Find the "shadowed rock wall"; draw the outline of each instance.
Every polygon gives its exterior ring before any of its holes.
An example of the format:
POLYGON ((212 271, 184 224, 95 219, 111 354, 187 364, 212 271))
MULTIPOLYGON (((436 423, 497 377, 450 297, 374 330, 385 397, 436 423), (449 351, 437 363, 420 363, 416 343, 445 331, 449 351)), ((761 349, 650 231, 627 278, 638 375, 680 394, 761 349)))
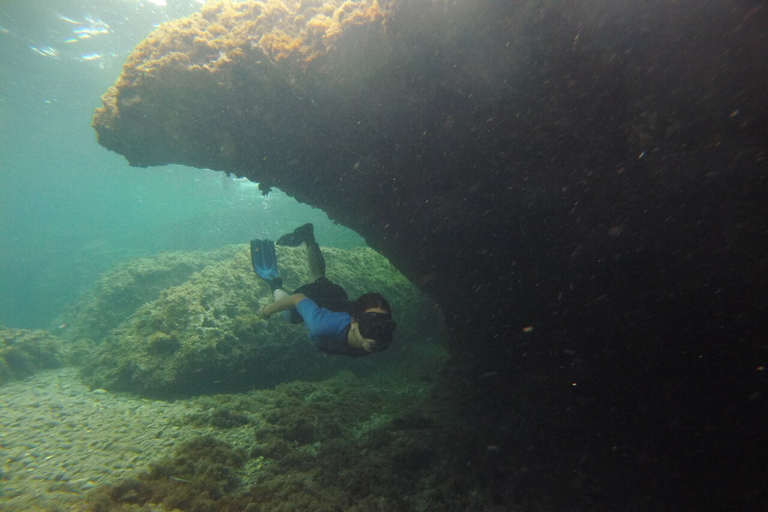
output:
POLYGON ((464 399, 466 419, 476 418, 477 446, 501 447, 476 461, 488 471, 483 483, 505 503, 549 473, 546 489, 572 506, 627 505, 669 508, 654 498, 673 495, 690 507, 737 501, 746 506, 765 494, 764 468, 753 455, 768 444, 758 427, 765 419, 765 324, 762 318, 768 308, 768 231, 766 174, 768 126, 768 13, 763 3, 747 1, 553 2, 429 1, 361 2, 281 4, 212 2, 198 15, 163 26, 139 45, 93 119, 100 143, 138 166, 178 163, 227 171, 281 189, 352 228, 441 304, 453 333, 456 367, 449 385, 464 399), (631 486, 627 494, 605 490, 631 486))

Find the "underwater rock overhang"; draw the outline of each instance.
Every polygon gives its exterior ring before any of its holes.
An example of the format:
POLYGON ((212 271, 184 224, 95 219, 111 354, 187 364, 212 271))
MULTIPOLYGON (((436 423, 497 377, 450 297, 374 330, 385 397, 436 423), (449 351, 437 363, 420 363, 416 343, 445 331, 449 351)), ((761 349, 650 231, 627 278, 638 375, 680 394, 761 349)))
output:
MULTIPOLYGON (((279 2, 210 3, 199 14, 163 25, 138 45, 93 118, 100 143, 139 167, 175 163, 230 172, 284 191, 355 230, 442 305, 470 383, 483 381, 483 397, 541 383, 536 371, 547 376, 536 392, 558 396, 585 371, 583 361, 603 357, 612 362, 590 369, 592 378, 636 399, 654 377, 639 367, 666 356, 684 365, 691 340, 723 326, 711 319, 740 316, 744 333, 736 346, 745 355, 767 297, 766 141, 768 137, 768 14, 755 3, 723 0, 692 7, 684 2, 580 2, 404 1, 302 2, 302 14, 279 2), (610 365, 623 365, 641 384, 623 384, 614 380, 610 365), (642 335, 654 341, 638 348, 642 335), (565 369, 553 378, 552 365, 565 369)), ((590 403, 605 405, 607 400, 596 390, 590 403)))
MULTIPOLYGON (((192 17, 164 24, 134 49, 115 85, 105 94, 93 122, 101 144, 124 155, 135 167, 175 163, 230 172, 284 191, 327 212, 334 219, 358 231, 401 270, 443 304, 453 325, 490 317, 487 334, 550 318, 553 303, 592 293, 595 275, 626 269, 624 261, 666 255, 670 278, 694 292, 699 266, 675 250, 700 248, 741 218, 748 226, 765 219, 751 218, 745 204, 763 202, 758 193, 765 181, 753 171, 764 162, 768 80, 764 10, 751 9, 750 2, 717 2, 691 13, 676 1, 636 5, 604 1, 582 9, 575 3, 399 1, 382 6, 373 0, 304 2, 300 13, 279 2, 214 2, 192 17), (710 34, 705 45, 696 35, 710 34)), ((753 252, 742 246, 722 249, 723 260, 738 251, 753 252)))

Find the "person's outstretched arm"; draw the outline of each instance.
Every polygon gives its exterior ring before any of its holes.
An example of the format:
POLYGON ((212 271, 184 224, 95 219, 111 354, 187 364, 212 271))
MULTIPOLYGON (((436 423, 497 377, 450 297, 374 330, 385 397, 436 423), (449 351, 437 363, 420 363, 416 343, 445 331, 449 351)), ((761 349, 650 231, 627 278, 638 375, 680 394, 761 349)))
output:
POLYGON ((294 295, 289 295, 270 304, 263 307, 259 313, 260 318, 266 319, 273 314, 288 310, 294 307, 302 300, 307 297, 303 294, 292 294, 294 295))

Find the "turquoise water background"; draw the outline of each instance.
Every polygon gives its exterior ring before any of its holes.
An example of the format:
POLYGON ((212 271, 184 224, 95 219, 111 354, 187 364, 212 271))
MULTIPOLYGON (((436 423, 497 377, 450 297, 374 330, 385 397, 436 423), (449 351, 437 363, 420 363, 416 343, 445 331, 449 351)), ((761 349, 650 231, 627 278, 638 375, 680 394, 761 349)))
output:
POLYGON ((102 272, 127 259, 169 251, 209 250, 229 244, 247 243, 253 237, 275 237, 303 222, 315 222, 318 240, 324 245, 346 248, 364 245, 362 237, 330 221, 321 211, 299 203, 277 190, 264 197, 254 184, 229 178, 223 173, 174 165, 144 169, 129 167, 124 158, 99 146, 90 124, 93 109, 100 106, 100 97, 114 82, 128 53, 158 24, 200 10, 198 1, 143 2, 132 0, 87 1, 79 0, 4 0, 0 2, 0 325, 19 328, 52 328, 55 317, 91 285, 102 272))

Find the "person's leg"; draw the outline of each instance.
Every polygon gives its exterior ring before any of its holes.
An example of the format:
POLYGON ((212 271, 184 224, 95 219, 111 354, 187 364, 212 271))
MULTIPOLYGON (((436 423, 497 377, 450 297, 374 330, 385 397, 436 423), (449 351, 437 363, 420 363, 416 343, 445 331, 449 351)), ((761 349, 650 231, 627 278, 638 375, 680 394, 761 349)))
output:
POLYGON ((324 257, 315 239, 314 234, 313 224, 307 223, 297 228, 292 232, 282 236, 277 242, 278 245, 298 246, 302 243, 306 244, 306 248, 308 263, 309 276, 308 283, 314 283, 318 279, 325 276, 326 269, 326 265, 324 257))
POLYGON ((306 247, 309 270, 309 282, 312 283, 321 277, 325 277, 326 265, 324 257, 317 242, 313 239, 306 242, 306 247))
MULTIPOLYGON (((293 292, 296 293, 304 293, 304 288, 307 288, 307 293, 309 293, 310 285, 325 275, 325 270, 326 266, 324 257, 317 243, 313 240, 306 242, 306 247, 309 271, 309 282, 293 292)), ((293 308, 282 313, 285 320, 293 324, 302 323, 303 319, 299 313, 293 308)), ((283 288, 278 288, 273 291, 275 301, 279 300, 289 295, 283 288)))

